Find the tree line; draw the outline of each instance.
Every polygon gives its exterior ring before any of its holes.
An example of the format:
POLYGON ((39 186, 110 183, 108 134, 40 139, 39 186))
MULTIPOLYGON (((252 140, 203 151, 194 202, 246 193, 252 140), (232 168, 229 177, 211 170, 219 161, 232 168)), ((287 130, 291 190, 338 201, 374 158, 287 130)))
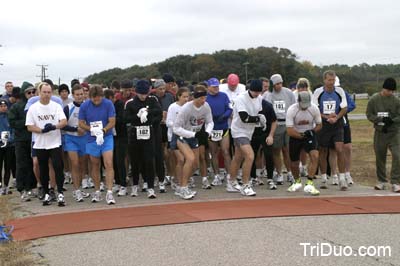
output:
POLYGON ((338 64, 322 66, 315 65, 309 61, 300 61, 295 53, 286 48, 270 47, 258 47, 254 48, 233 50, 223 50, 208 54, 184 55, 178 55, 167 59, 161 62, 144 66, 136 65, 123 69, 119 68, 114 68, 90 75, 86 78, 86 82, 102 84, 109 86, 113 80, 133 79, 136 78, 142 79, 159 78, 165 73, 171 73, 175 78, 191 82, 198 82, 206 80, 212 77, 223 78, 232 73, 238 74, 242 83, 245 83, 247 71, 247 79, 265 77, 269 78, 272 74, 279 73, 284 77, 284 85, 288 86, 300 77, 305 77, 309 79, 314 88, 322 83, 322 75, 325 70, 330 69, 335 70, 340 79, 342 87, 353 93, 367 93, 371 94, 379 90, 384 79, 390 76, 395 78, 399 78, 400 70, 400 64, 380 64, 370 65, 363 63, 358 65, 350 66, 343 64, 338 64))

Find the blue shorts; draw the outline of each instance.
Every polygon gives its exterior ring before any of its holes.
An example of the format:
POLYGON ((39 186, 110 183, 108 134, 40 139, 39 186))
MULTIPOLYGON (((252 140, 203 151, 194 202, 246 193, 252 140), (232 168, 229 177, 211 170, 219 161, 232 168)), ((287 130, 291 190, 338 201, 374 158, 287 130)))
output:
POLYGON ((170 144, 170 149, 173 150, 178 150, 177 143, 177 141, 179 141, 183 143, 188 144, 191 149, 194 149, 199 147, 199 144, 197 139, 195 138, 186 138, 178 136, 174 134, 173 135, 170 144))
POLYGON ((65 138, 66 134, 61 134, 62 147, 65 147, 65 140, 66 142, 65 138))
POLYGON ((64 134, 65 142, 64 146, 64 151, 68 152, 69 151, 77 152, 78 154, 78 156, 82 156, 86 154, 86 149, 87 137, 86 135, 82 136, 77 136, 66 134, 65 136, 64 134))
POLYGON ((104 137, 104 143, 101 145, 97 145, 96 141, 86 143, 86 154, 88 154, 94 157, 101 157, 101 155, 105 152, 109 151, 113 151, 114 147, 114 144, 113 135, 108 135, 104 137))

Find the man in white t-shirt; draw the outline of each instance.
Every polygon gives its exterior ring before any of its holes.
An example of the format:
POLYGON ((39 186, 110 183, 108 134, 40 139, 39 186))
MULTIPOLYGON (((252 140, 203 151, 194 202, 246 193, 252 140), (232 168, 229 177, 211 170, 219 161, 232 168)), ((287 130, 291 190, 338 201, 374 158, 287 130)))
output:
POLYGON ((231 109, 234 104, 234 101, 238 96, 246 91, 246 89, 245 85, 239 83, 239 79, 238 75, 232 73, 232 74, 229 75, 227 79, 227 83, 223 84, 220 84, 219 87, 220 92, 223 92, 227 94, 232 106, 231 105, 231 109))
POLYGON ((291 163, 291 170, 296 181, 288 188, 288 192, 294 192, 300 190, 302 187, 302 183, 300 178, 299 167, 300 155, 302 150, 306 151, 310 157, 310 162, 308 179, 304 191, 312 195, 319 195, 319 191, 315 187, 313 181, 314 175, 316 174, 318 166, 318 152, 316 132, 320 131, 322 127, 321 115, 317 106, 311 103, 311 94, 307 91, 302 91, 298 93, 298 102, 290 106, 287 112, 286 121, 287 133, 290 137, 289 142, 289 152, 291 163))
POLYGON ((36 150, 39 163, 41 183, 45 192, 45 196, 43 202, 43 206, 50 205, 51 199, 49 195, 49 173, 48 160, 51 159, 55 173, 58 193, 57 200, 59 206, 65 206, 65 201, 63 193, 63 188, 64 178, 62 162, 61 137, 60 128, 63 128, 67 123, 66 117, 60 105, 50 100, 52 93, 52 87, 47 83, 42 83, 38 86, 39 90, 40 100, 31 106, 27 112, 26 123, 27 129, 33 133, 35 141, 33 148, 36 150))

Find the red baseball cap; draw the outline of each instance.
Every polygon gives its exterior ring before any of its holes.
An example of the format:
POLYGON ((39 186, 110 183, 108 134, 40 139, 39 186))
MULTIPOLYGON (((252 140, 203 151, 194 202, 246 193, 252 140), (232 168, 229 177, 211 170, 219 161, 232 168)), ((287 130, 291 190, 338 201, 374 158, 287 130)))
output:
POLYGON ((227 79, 227 81, 228 85, 233 86, 235 86, 239 84, 239 79, 238 75, 232 73, 232 74, 229 75, 227 79))

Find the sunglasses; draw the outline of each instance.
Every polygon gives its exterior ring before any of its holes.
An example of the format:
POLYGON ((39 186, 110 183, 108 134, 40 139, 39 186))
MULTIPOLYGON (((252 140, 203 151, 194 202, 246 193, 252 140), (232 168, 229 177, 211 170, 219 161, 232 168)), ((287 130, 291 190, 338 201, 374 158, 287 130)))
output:
POLYGON ((29 90, 31 91, 27 91, 26 94, 30 95, 31 94, 35 94, 36 92, 36 90, 29 90))

